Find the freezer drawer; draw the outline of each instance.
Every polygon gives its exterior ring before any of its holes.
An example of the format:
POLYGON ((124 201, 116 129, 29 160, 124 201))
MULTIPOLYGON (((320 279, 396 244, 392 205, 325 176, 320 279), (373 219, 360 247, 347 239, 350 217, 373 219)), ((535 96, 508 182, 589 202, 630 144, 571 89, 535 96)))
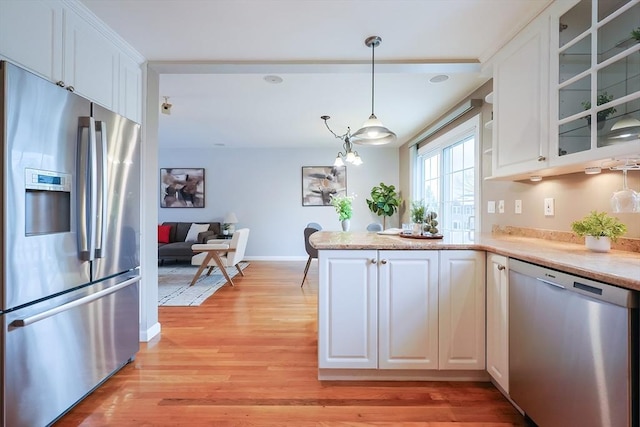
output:
POLYGON ((94 291, 86 289, 78 293, 79 299, 71 300, 67 299, 64 304, 52 308, 46 303, 4 314, 3 330, 5 347, 3 359, 3 369, 5 390, 2 426, 44 426, 55 420, 131 359, 139 349, 138 332, 139 309, 138 302, 139 275, 114 286, 105 286, 94 291))

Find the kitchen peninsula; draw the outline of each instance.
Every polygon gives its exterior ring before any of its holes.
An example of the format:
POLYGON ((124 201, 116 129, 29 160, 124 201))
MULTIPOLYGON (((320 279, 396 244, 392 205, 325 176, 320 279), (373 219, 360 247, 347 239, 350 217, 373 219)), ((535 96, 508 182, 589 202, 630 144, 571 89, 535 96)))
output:
POLYGON ((503 338, 498 339, 502 354, 506 354, 508 339, 508 291, 509 261, 515 259, 535 264, 558 271, 640 292, 640 253, 616 250, 606 253, 589 252, 583 245, 542 239, 501 234, 479 233, 468 235, 468 241, 460 243, 446 236, 442 239, 418 239, 367 232, 338 232, 320 231, 311 236, 310 242, 319 252, 318 340, 319 379, 404 380, 486 380, 497 371, 505 372, 508 367, 494 368, 492 335, 496 328, 503 338))

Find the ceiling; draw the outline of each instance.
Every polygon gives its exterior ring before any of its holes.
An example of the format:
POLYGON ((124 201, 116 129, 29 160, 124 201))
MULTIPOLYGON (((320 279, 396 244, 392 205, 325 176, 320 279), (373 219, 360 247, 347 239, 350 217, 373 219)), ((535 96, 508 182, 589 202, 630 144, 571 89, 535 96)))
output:
POLYGON ((375 115, 398 135, 397 146, 411 140, 440 116, 488 80, 489 76, 481 73, 482 65, 518 31, 549 4, 551 0, 162 0, 80 0, 94 13, 147 59, 151 67, 160 73, 159 97, 168 96, 172 106, 170 115, 160 114, 159 143, 160 148, 221 146, 232 147, 313 147, 342 146, 325 128, 320 116, 330 115, 329 124, 337 134, 343 134, 349 126, 354 133, 372 112, 371 49, 363 43, 368 36, 379 35, 383 41, 375 50, 375 115), (430 78, 446 74, 450 79, 440 83, 431 83, 430 78), (280 76, 283 83, 275 84, 266 81, 264 76, 280 76))

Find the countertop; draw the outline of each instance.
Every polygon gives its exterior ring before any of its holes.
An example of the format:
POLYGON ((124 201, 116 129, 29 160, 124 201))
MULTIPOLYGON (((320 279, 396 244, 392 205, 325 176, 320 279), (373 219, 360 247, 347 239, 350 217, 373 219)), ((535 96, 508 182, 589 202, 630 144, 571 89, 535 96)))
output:
POLYGON ((346 250, 369 249, 396 250, 482 250, 534 263, 580 276, 634 290, 640 291, 640 253, 627 251, 613 250, 607 253, 598 253, 587 250, 583 245, 535 238, 493 234, 489 233, 462 234, 452 237, 446 236, 442 239, 417 239, 402 237, 398 235, 383 235, 372 232, 342 232, 320 231, 311 235, 310 242, 313 247, 319 250, 346 250))

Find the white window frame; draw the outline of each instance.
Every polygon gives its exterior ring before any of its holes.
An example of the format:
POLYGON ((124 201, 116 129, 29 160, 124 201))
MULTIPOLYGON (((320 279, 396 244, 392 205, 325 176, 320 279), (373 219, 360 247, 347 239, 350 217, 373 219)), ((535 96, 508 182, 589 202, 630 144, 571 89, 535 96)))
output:
MULTIPOLYGON (((414 171, 411 181, 413 185, 413 200, 419 200, 423 199, 424 189, 424 177, 422 156, 429 156, 439 151, 441 159, 444 149, 461 141, 470 137, 474 137, 474 179, 475 183, 474 204, 474 211, 473 222, 476 227, 481 226, 482 222, 481 213, 482 188, 481 173, 482 162, 481 161, 481 130, 480 113, 467 120, 451 130, 418 149, 413 164, 414 171)), ((440 203, 438 214, 442 219, 442 203, 440 203)), ((440 182, 440 197, 442 197, 443 188, 440 182)), ((479 232, 483 230, 475 228, 474 232, 479 232)), ((474 238, 469 236, 471 241, 474 238)), ((443 172, 440 172, 441 177, 443 172)))

